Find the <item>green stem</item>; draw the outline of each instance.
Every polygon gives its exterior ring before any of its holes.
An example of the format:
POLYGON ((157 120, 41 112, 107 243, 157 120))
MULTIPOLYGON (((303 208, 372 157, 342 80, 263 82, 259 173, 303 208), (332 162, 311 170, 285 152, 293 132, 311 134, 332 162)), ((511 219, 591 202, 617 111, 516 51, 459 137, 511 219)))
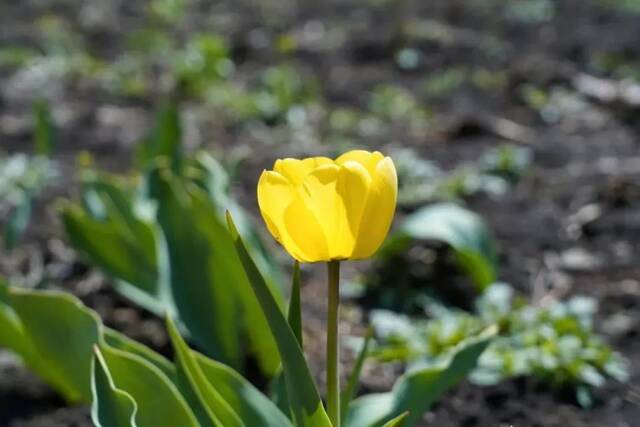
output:
POLYGON ((339 261, 330 261, 328 264, 328 305, 326 359, 327 366, 326 371, 327 399, 328 415, 334 427, 340 427, 340 396, 339 363, 338 318, 339 312, 339 270, 340 266, 339 261))

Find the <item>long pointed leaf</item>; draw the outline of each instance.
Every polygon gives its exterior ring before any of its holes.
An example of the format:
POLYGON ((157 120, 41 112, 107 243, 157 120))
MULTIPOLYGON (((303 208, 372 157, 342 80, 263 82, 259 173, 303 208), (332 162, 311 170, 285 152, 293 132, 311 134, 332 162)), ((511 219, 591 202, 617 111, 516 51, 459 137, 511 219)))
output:
POLYGON ((178 385, 192 407, 202 426, 233 427, 245 427, 243 422, 217 391, 214 385, 208 382, 195 357, 180 335, 176 327, 168 316, 166 324, 175 351, 178 370, 178 385))
POLYGON ((238 233, 230 214, 227 214, 228 225, 238 254, 242 262, 246 274, 265 315, 277 344, 283 366, 291 408, 297 425, 301 427, 332 427, 326 413, 302 351, 294 333, 275 300, 264 279, 249 254, 244 243, 238 233))
POLYGON ((292 427, 291 421, 263 394, 239 374, 227 366, 206 357, 198 353, 192 352, 196 357, 202 371, 211 385, 215 387, 218 392, 240 417, 247 427, 292 427))

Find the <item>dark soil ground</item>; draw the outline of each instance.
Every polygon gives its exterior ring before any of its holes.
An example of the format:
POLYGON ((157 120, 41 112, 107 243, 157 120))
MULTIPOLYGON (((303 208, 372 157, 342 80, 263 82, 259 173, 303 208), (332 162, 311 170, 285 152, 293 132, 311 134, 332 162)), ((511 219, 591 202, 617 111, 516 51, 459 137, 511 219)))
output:
MULTIPOLYGON (((449 392, 425 417, 425 426, 604 427, 630 427, 639 425, 640 413, 640 126, 640 86, 620 84, 615 71, 595 68, 594 60, 610 54, 640 67, 640 14, 603 6, 604 2, 577 0, 553 1, 554 15, 540 22, 526 22, 510 17, 505 2, 449 0, 397 2, 402 6, 392 10, 390 4, 334 0, 322 2, 199 2, 201 13, 193 18, 193 27, 210 28, 229 37, 238 66, 247 73, 272 60, 274 52, 256 40, 289 31, 295 34, 319 27, 336 36, 334 42, 301 44, 292 60, 318 75, 330 106, 362 106, 375 83, 394 83, 416 91, 425 77, 454 66, 489 70, 491 75, 504 74, 502 86, 486 91, 466 83, 430 105, 435 124, 417 136, 393 127, 383 136, 357 142, 373 148, 410 147, 447 170, 476 158, 487 149, 505 140, 531 148, 535 156, 531 172, 503 197, 473 196, 467 204, 487 220, 500 245, 501 278, 536 300, 580 294, 596 296, 600 305, 597 328, 611 345, 630 359, 632 380, 627 384, 611 383, 597 393, 599 405, 583 411, 569 395, 553 392, 529 379, 517 379, 490 388, 464 384, 449 392), (570 93, 573 99, 556 102, 551 120, 523 98, 523 85, 534 86, 548 93, 570 93), (419 51, 419 63, 410 72, 399 69, 394 59, 395 46, 408 46, 419 51), (396 20, 409 22, 404 32, 397 31, 396 20)), ((168 345, 161 323, 114 294, 105 279, 78 260, 66 245, 49 201, 61 196, 73 196, 74 160, 79 150, 90 150, 101 166, 111 170, 127 170, 133 143, 148 127, 159 93, 142 99, 116 98, 70 82, 49 90, 60 131, 56 158, 64 169, 62 183, 44 196, 24 244, 11 254, 3 254, 0 273, 15 276, 43 267, 100 314, 107 324, 166 353, 168 345)), ((87 2, 26 1, 0 3, 0 44, 34 44, 34 19, 46 13, 62 13, 80 31, 87 32, 92 48, 107 58, 122 50, 121 32, 139 25, 145 1, 112 1, 100 26, 90 27, 83 19, 87 2)), ((17 427, 91 426, 87 407, 70 407, 8 354, 0 350, 0 426, 17 427)), ((292 142, 266 146, 251 133, 210 120, 202 138, 219 152, 246 145, 251 153, 235 192, 253 210, 253 190, 259 171, 277 157, 305 152, 331 151, 331 146, 299 147, 292 142)), ((9 152, 28 151, 30 101, 39 95, 17 87, 13 72, 0 69, 0 148, 9 152)), ((324 349, 320 332, 324 316, 322 274, 318 267, 311 267, 304 292, 307 352, 314 366, 320 366, 324 349)), ((360 309, 347 306, 343 313, 345 332, 362 330, 360 309)), ((372 366, 364 379, 367 389, 387 388, 392 378, 380 377, 372 366)))

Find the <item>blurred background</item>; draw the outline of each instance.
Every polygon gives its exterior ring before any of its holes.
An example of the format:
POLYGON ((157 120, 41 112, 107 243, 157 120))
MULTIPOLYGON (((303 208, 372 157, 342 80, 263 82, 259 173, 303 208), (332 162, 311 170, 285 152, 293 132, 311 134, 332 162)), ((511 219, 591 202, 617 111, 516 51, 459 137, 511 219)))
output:
MULTIPOLYGON (((107 324, 165 353, 171 351, 160 319, 114 290, 110 283, 121 278, 78 238, 71 223, 83 214, 102 218, 91 201, 101 178, 133 195, 158 151, 173 158, 194 158, 223 189, 217 201, 223 209, 230 203, 246 213, 280 277, 289 277, 290 261, 265 232, 258 214, 254 191, 259 174, 279 157, 332 156, 353 148, 379 150, 393 157, 401 180, 395 232, 375 260, 345 267, 342 362, 349 367, 368 323, 375 328, 375 352, 365 367, 363 391, 386 390, 403 370, 417 360, 435 358, 483 325, 498 323, 502 333, 470 380, 448 394, 425 416, 425 426, 634 426, 640 413, 640 0, 327 0, 323 1, 261 0, 0 0, 0 274, 20 286, 68 290, 99 312, 107 324)), ((70 406, 9 353, 0 349, 0 426, 91 426, 87 406, 70 406)), ((324 269, 306 265, 303 271, 306 351, 320 379, 323 359, 324 269)))

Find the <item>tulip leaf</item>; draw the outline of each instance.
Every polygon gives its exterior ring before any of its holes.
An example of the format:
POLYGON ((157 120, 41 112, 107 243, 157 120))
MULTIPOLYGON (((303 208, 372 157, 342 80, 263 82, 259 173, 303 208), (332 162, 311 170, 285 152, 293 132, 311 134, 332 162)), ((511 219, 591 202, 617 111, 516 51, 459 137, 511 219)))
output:
POLYGON ((105 220, 96 219, 90 216, 79 206, 72 204, 66 204, 62 209, 62 220, 67 235, 74 247, 93 263, 110 275, 117 279, 115 286, 126 296, 135 302, 154 312, 160 312, 164 309, 158 300, 161 294, 159 287, 159 275, 155 257, 153 226, 141 220, 135 229, 130 227, 122 220, 114 215, 105 220))
POLYGON ((32 207, 32 201, 29 195, 25 194, 21 202, 11 210, 3 225, 3 237, 6 250, 12 250, 17 244, 19 240, 26 230, 28 226, 31 215, 32 207))
POLYGON ((383 427, 400 427, 405 425, 405 422, 408 416, 409 416, 409 412, 405 412, 397 417, 385 423, 383 427))
POLYGON ((112 347, 141 357, 155 366, 159 369, 169 378, 173 381, 175 380, 176 370, 173 364, 163 356, 152 350, 146 346, 128 337, 117 331, 107 327, 102 327, 103 335, 102 337, 105 343, 112 347))
POLYGON ((482 219, 476 214, 466 209, 451 203, 440 203, 421 208, 407 217, 401 228, 401 234, 414 239, 441 241, 451 246, 455 252, 457 260, 462 269, 466 272, 480 290, 484 289, 495 281, 497 277, 497 258, 495 246, 491 233, 482 219))
POLYGON ((37 366, 32 366, 35 370, 64 394, 71 401, 90 401, 91 395, 90 374, 91 370, 92 348, 98 341, 100 332, 100 324, 96 314, 82 305, 80 301, 69 294, 52 291, 38 291, 10 288, 9 301, 20 321, 30 344, 25 362, 35 362, 37 366))
POLYGON ((462 342, 456 347, 448 357, 434 364, 407 373, 400 377, 390 392, 363 396, 353 401, 348 413, 346 427, 378 427, 408 411, 403 426, 412 427, 418 425, 423 415, 442 394, 465 378, 475 366, 478 359, 496 332, 492 327, 478 336, 462 342))
POLYGON ((92 391, 93 395, 92 410, 92 419, 96 427, 138 427, 135 420, 137 409, 137 404, 131 395, 117 388, 116 388, 103 358, 98 349, 96 349, 92 370, 92 391))
POLYGON ((239 427, 245 426, 238 416, 220 395, 213 384, 209 383, 195 357, 180 335, 176 327, 169 317, 166 323, 174 349, 178 371, 177 382, 179 388, 193 409, 199 421, 202 426, 239 427))
MULTIPOLYGON (((298 341, 301 348, 303 348, 302 327, 300 292, 300 265, 297 259, 294 263, 288 313, 288 322, 298 341)), ((273 394, 272 399, 282 411, 290 412, 285 379, 281 368, 279 373, 273 381, 271 386, 273 394)))
POLYGON ((30 368, 72 402, 80 401, 89 402, 91 398, 91 366, 94 346, 103 341, 115 347, 137 355, 155 366, 171 379, 175 378, 175 367, 163 357, 147 347, 130 339, 116 331, 103 327, 95 312, 86 307, 74 296, 65 292, 34 290, 10 287, 0 278, 0 346, 5 346, 17 353, 30 368))
POLYGON ((294 261, 293 275, 290 299, 288 311, 288 322, 296 337, 301 347, 303 347, 301 310, 300 289, 300 265, 298 261, 294 261))
POLYGON ((239 374, 227 366, 194 352, 201 369, 207 379, 218 391, 225 400, 240 417, 247 427, 257 426, 266 427, 292 427, 291 422, 269 399, 239 374))
POLYGON ((136 403, 138 408, 135 419, 138 427, 176 426, 185 427, 200 427, 199 423, 185 400, 171 380, 159 369, 151 363, 136 355, 112 348, 103 343, 100 347, 100 352, 104 359, 104 364, 113 381, 114 387, 130 395, 136 403))
POLYGON ((299 343, 294 332, 291 328, 264 279, 251 257, 234 224, 230 214, 227 214, 228 225, 238 254, 242 262, 247 277, 266 317, 278 347, 284 372, 291 409, 297 426, 302 427, 330 427, 331 423, 326 413, 299 343))
POLYGON ((34 142, 36 154, 43 156, 50 156, 53 151, 55 143, 55 130, 48 103, 42 99, 35 102, 33 107, 34 129, 34 142))
POLYGON ((156 117, 155 125, 151 133, 142 142, 138 147, 137 158, 138 165, 143 169, 148 168, 158 157, 164 157, 170 161, 173 169, 178 170, 182 164, 183 158, 183 150, 181 142, 182 138, 182 131, 178 106, 173 102, 167 102, 161 108, 156 117))
POLYGON ((153 196, 158 202, 158 220, 161 225, 166 241, 171 292, 179 317, 198 344, 204 348, 208 354, 235 367, 241 367, 241 359, 238 328, 229 328, 238 321, 238 311, 236 295, 234 289, 239 273, 234 273, 233 259, 229 259, 229 250, 224 243, 224 230, 216 219, 216 213, 201 192, 194 194, 188 191, 180 180, 167 169, 156 169, 151 178, 153 196))
POLYGON ((240 335, 243 331, 248 336, 250 345, 263 371, 269 374, 274 373, 279 364, 275 343, 263 314, 247 280, 228 231, 214 204, 203 190, 192 184, 185 183, 166 169, 158 169, 150 176, 152 194, 159 203, 158 217, 167 243, 171 290, 179 318, 198 344, 211 356, 234 367, 241 367, 243 361, 240 344, 240 335), (237 325, 233 329, 228 325, 237 325))

